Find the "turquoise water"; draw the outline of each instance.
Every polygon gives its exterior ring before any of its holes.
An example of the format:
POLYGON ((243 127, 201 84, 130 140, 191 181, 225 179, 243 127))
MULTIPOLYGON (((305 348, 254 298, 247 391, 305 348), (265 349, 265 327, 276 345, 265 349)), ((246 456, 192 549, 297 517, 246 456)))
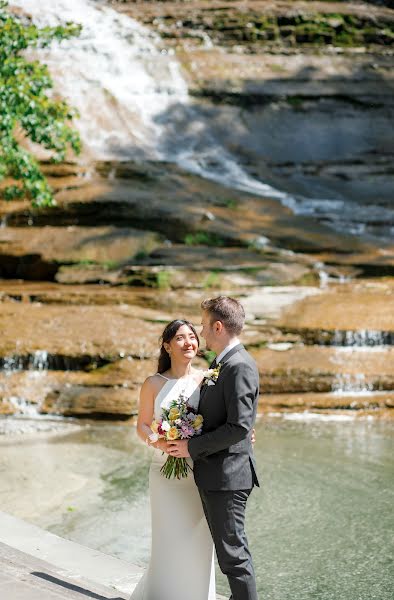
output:
MULTIPOLYGON (((393 600, 394 568, 393 518, 394 496, 393 424, 355 420, 309 421, 272 418, 261 420, 257 425, 256 454, 263 488, 254 491, 248 503, 247 530, 254 558, 261 600, 393 600)), ((0 501, 3 510, 16 514, 65 537, 140 564, 146 563, 149 555, 149 514, 147 479, 150 451, 139 442, 133 428, 98 423, 80 427, 68 426, 51 438, 43 433, 37 435, 0 436, 0 501)), ((218 572, 218 591, 225 594, 228 590, 225 578, 218 572)))

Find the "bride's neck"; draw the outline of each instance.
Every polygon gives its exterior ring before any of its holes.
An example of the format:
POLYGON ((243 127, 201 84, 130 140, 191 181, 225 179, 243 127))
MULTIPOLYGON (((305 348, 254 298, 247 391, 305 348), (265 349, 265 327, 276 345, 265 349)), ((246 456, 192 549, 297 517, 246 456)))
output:
POLYGON ((191 374, 192 372, 191 361, 187 363, 171 363, 171 366, 169 372, 170 373, 172 377, 177 378, 177 379, 191 374))

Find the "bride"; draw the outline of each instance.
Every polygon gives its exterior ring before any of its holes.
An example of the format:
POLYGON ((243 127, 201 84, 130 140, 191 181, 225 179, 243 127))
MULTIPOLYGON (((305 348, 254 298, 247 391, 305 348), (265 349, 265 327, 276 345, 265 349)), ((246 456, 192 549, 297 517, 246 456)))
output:
MULTIPOLYGON (((159 472, 168 456, 167 442, 163 438, 153 443, 150 439, 152 432, 150 428, 153 419, 159 419, 161 413, 160 404, 166 398, 175 399, 182 393, 189 397, 188 403, 198 409, 201 381, 203 377, 202 372, 193 368, 191 364, 199 349, 199 338, 191 322, 177 319, 168 324, 163 332, 157 373, 147 378, 141 388, 137 430, 141 439, 154 449, 149 475, 152 533, 151 555, 148 568, 132 594, 130 600, 209 600, 215 600, 215 578, 213 556, 213 543, 203 510, 199 493, 191 471, 185 479, 167 479, 159 472)), ((188 462, 192 467, 192 460, 188 458, 188 462)))

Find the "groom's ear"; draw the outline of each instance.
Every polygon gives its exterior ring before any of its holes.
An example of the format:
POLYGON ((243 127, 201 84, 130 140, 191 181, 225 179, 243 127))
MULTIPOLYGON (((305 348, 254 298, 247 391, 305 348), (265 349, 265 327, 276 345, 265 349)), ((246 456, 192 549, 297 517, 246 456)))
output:
POLYGON ((223 332, 224 326, 222 322, 220 321, 215 321, 213 324, 213 329, 216 334, 219 334, 223 332))

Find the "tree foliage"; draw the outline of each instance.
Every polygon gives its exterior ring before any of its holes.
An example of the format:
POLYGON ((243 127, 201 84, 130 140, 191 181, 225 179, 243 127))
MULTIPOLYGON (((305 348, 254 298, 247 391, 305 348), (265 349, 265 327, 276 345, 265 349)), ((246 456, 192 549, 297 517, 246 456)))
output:
POLYGON ((19 140, 25 137, 51 151, 53 162, 59 162, 65 159, 67 150, 71 149, 75 154, 79 154, 81 147, 80 135, 72 127, 72 121, 78 114, 65 101, 51 98, 52 80, 46 65, 37 60, 30 61, 24 55, 24 51, 30 48, 48 47, 51 43, 79 35, 81 27, 70 22, 60 26, 39 28, 28 19, 11 13, 6 0, 0 0, 0 181, 11 178, 16 184, 3 187, 3 198, 9 200, 20 197, 28 197, 34 206, 49 206, 54 204, 53 193, 35 158, 19 144, 19 140))

